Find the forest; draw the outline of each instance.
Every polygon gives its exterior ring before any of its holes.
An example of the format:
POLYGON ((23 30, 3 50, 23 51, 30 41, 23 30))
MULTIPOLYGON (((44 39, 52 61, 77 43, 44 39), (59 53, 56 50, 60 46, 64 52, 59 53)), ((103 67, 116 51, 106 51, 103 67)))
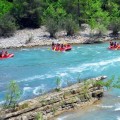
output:
POLYGON ((62 30, 66 30, 67 34, 68 35, 72 36, 73 35, 81 28, 81 24, 85 23, 89 25, 91 29, 91 30, 95 30, 99 31, 99 35, 102 35, 105 31, 110 30, 112 31, 112 35, 113 35, 117 36, 120 30, 120 0, 0 0, 0 37, 9 37, 13 35, 14 35, 15 31, 19 29, 31 28, 33 29, 38 28, 42 26, 45 26, 47 30, 50 34, 50 37, 55 37, 55 33, 62 30))

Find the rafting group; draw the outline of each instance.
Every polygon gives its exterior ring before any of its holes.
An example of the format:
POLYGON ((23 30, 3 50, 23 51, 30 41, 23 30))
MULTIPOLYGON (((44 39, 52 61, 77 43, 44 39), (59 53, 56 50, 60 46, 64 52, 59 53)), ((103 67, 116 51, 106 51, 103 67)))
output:
POLYGON ((108 49, 113 50, 120 50, 120 43, 115 42, 111 41, 110 42, 110 47, 109 45, 108 49))
POLYGON ((72 49, 72 46, 69 44, 61 44, 52 42, 52 50, 57 51, 62 51, 60 52, 64 51, 68 51, 72 49))
POLYGON ((1 51, 0 54, 0 59, 10 58, 14 56, 14 54, 11 54, 6 51, 1 51))
MULTIPOLYGON (((52 42, 52 50, 57 51, 62 51, 60 52, 67 51, 68 51, 72 49, 72 46, 69 44, 68 43, 64 44, 56 43, 52 42)), ((120 43, 115 42, 111 41, 110 40, 110 44, 108 48, 108 49, 113 50, 120 50, 120 43)), ((0 54, 0 59, 4 59, 13 57, 15 55, 11 53, 11 54, 6 51, 1 51, 0 54)))

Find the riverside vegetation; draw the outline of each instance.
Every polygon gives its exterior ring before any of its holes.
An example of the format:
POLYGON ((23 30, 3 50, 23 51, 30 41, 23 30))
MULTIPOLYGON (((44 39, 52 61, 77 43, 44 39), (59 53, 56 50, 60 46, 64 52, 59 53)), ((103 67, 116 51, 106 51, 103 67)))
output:
POLYGON ((1 113, 0 116, 1 119, 6 119, 13 120, 16 118, 17 120, 22 119, 42 120, 46 119, 46 120, 51 118, 55 116, 60 114, 65 111, 83 107, 86 105, 88 105, 92 104, 96 101, 100 99, 103 95, 104 91, 103 86, 107 88, 107 90, 108 90, 114 87, 115 88, 120 88, 120 79, 118 78, 117 82, 114 83, 114 77, 113 77, 110 79, 102 81, 106 78, 106 76, 103 76, 95 78, 82 81, 84 82, 80 82, 81 80, 79 79, 77 84, 71 85, 65 88, 60 88, 60 78, 57 78, 56 81, 56 88, 54 91, 41 96, 40 97, 29 100, 23 102, 19 102, 21 95, 20 89, 16 82, 12 80, 8 87, 8 92, 6 95, 5 102, 3 105, 3 107, 0 112, 1 113))
POLYGON ((106 30, 112 30, 112 34, 116 36, 118 35, 120 28, 120 1, 118 0, 66 0, 33 0, 35 1, 29 0, 31 1, 24 0, 18 1, 20 0, 1 0, 0 3, 0 37, 8 37, 14 35, 14 34, 17 29, 32 28, 38 28, 42 25, 46 26, 46 30, 50 33, 50 37, 52 37, 56 38, 56 32, 63 30, 65 30, 67 34, 65 35, 71 36, 75 34, 81 27, 82 22, 83 23, 87 23, 91 27, 91 31, 97 31, 97 36, 100 36, 104 34, 106 30))

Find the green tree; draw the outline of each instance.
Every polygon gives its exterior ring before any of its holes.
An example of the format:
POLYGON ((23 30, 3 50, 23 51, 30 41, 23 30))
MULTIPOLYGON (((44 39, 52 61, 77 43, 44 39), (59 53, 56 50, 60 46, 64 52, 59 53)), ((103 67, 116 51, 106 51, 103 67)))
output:
POLYGON ((115 3, 111 3, 111 9, 109 10, 110 18, 110 29, 112 29, 113 33, 111 34, 115 35, 118 35, 118 33, 120 30, 120 5, 119 5, 115 3))
POLYGON ((8 37, 14 35, 15 31, 16 31, 16 27, 15 20, 11 15, 7 14, 6 14, 1 17, 0 18, 0 38, 1 36, 4 37, 8 37))
POLYGON ((75 21, 72 17, 72 15, 68 15, 70 16, 66 17, 63 23, 64 23, 64 28, 66 31, 68 36, 72 36, 79 30, 79 26, 78 25, 76 21, 75 23, 75 21))
POLYGON ((50 34, 51 39, 52 38, 56 38, 56 32, 58 32, 59 28, 59 26, 56 20, 55 22, 53 18, 49 18, 48 22, 47 20, 45 24, 45 25, 47 29, 47 32, 51 33, 50 34))
POLYGON ((19 87, 16 82, 17 81, 11 81, 8 87, 7 94, 6 94, 4 107, 7 108, 11 108, 15 109, 17 105, 21 95, 21 92, 19 87))
POLYGON ((0 0, 0 17, 1 17, 5 14, 7 13, 12 9, 13 5, 12 3, 8 2, 5 0, 0 0))
POLYGON ((103 10, 108 12, 109 13, 110 21, 110 25, 109 23, 110 29, 114 32, 111 34, 115 35, 118 35, 118 33, 120 29, 120 1, 118 0, 102 0, 102 6, 103 10))
POLYGON ((48 32, 50 33, 50 37, 54 37, 55 39, 56 35, 55 36, 56 32, 58 32, 61 28, 61 20, 64 19, 65 15, 66 17, 66 12, 63 8, 60 2, 58 2, 60 1, 49 4, 48 8, 44 11, 42 21, 43 19, 43 23, 44 23, 46 27, 48 32))
POLYGON ((87 4, 84 9, 85 9, 84 14, 83 12, 83 16, 85 16, 88 24, 91 26, 91 29, 96 29, 98 31, 98 35, 100 36, 104 33, 107 28, 109 24, 109 18, 110 20, 108 12, 104 11, 101 9, 102 5, 101 1, 99 0, 87 0, 87 4))
POLYGON ((71 14, 72 16, 75 20, 79 26, 80 27, 83 22, 83 18, 81 12, 83 10, 83 6, 85 6, 84 2, 85 4, 85 1, 81 0, 71 0, 73 1, 69 0, 61 0, 62 3, 65 10, 66 10, 67 14, 71 14))
POLYGON ((28 0, 30 1, 26 0, 14 0, 13 3, 14 6, 11 12, 12 15, 16 18, 17 22, 21 28, 27 27, 30 28, 36 28, 40 26, 41 24, 42 7, 42 3, 41 0, 28 0))

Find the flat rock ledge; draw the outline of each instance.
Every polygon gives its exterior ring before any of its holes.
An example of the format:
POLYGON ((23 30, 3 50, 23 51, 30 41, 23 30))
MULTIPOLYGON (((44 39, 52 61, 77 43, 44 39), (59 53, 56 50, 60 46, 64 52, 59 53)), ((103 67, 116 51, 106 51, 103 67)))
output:
POLYGON ((40 114, 42 115, 43 119, 40 120, 49 120, 54 117, 66 111, 68 111, 83 108, 94 103, 100 99, 103 96, 104 90, 102 86, 96 86, 96 81, 98 81, 108 78, 105 76, 101 76, 99 77, 98 77, 86 80, 86 82, 77 83, 73 85, 69 86, 65 88, 61 88, 60 91, 54 91, 41 96, 36 98, 24 101, 20 103, 18 108, 15 109, 17 110, 12 112, 9 110, 1 110, 0 115, 0 120, 34 120, 38 119, 36 117, 40 114))

